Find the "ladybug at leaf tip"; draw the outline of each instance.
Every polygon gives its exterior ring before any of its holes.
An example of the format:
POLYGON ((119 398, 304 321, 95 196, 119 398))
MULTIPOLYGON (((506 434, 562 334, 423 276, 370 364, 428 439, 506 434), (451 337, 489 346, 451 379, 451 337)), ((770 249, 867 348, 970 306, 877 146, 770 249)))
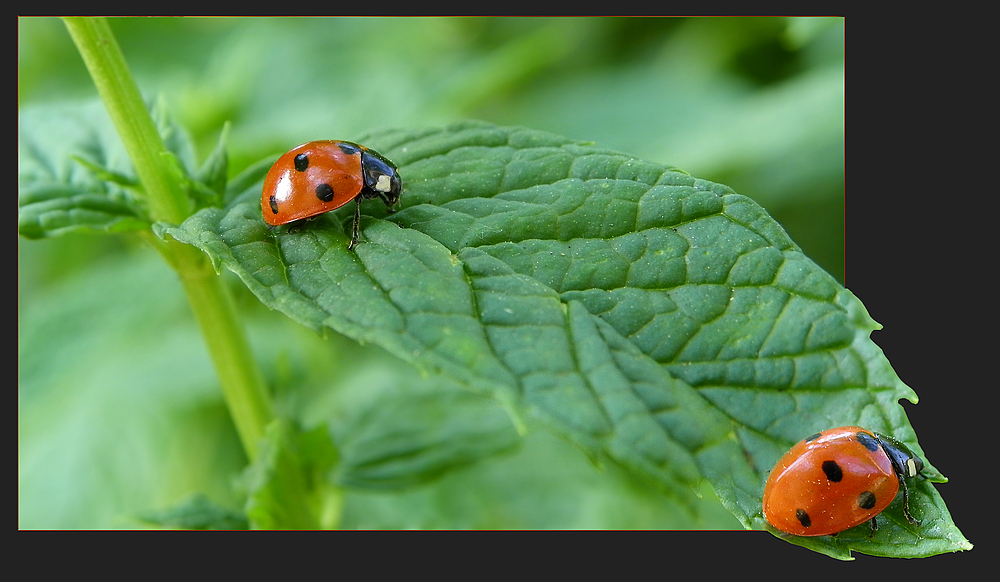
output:
POLYGON ((763 512, 767 521, 778 530, 800 536, 814 536, 835 534, 870 521, 872 535, 877 529, 876 517, 892 503, 899 490, 903 492, 902 511, 907 520, 914 525, 921 523, 909 514, 906 479, 914 477, 923 470, 923 462, 904 445, 893 439, 853 425, 819 432, 794 445, 778 462, 768 478, 763 495, 763 512))
POLYGON ((349 249, 358 243, 362 200, 380 198, 391 213, 399 199, 401 190, 401 180, 395 165, 376 151, 348 141, 324 140, 310 142, 296 147, 279 157, 264 179, 261 207, 265 222, 273 226, 282 225, 309 218, 339 208, 352 200, 356 202, 352 237, 349 249))

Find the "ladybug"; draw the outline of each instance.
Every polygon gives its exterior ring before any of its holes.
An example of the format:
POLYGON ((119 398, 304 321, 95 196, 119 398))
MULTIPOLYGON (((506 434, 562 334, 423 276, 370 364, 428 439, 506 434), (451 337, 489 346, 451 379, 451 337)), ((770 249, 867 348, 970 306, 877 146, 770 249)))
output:
POLYGON ((823 431, 812 435, 793 446, 777 463, 766 482, 763 498, 763 511, 765 519, 778 530, 800 536, 814 536, 835 534, 870 520, 872 535, 877 529, 876 516, 888 507, 901 489, 903 494, 902 512, 911 524, 920 524, 909 512, 906 479, 914 477, 923 470, 923 462, 904 445, 892 438, 855 426, 848 426, 823 431))
POLYGON ((279 157, 270 170, 264 180, 261 206, 265 222, 273 226, 282 225, 309 218, 339 208, 352 200, 356 202, 352 239, 348 249, 353 248, 358 242, 362 200, 380 198, 391 212, 400 198, 401 180, 395 165, 376 151, 352 142, 331 140, 310 142, 296 147, 279 157))

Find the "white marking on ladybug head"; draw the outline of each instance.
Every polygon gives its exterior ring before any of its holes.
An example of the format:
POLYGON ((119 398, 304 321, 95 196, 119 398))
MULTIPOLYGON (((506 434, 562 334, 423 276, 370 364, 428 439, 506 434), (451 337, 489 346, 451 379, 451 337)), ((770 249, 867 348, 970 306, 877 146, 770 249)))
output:
POLYGON ((376 191, 385 193, 391 191, 391 179, 389 175, 385 174, 380 174, 378 177, 374 188, 376 191))
POLYGON ((911 459, 907 459, 906 468, 907 476, 911 478, 917 476, 917 471, 915 463, 913 458, 909 458, 911 459))

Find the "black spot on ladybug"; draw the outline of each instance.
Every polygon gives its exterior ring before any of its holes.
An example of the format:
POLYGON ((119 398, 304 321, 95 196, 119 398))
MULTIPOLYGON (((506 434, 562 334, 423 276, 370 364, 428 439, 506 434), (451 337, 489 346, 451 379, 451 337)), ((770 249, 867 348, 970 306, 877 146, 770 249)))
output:
POLYGON ((843 478, 843 471, 835 461, 824 461, 822 464, 822 470, 830 481, 835 482, 840 482, 843 478))
POLYGON ((362 150, 359 147, 353 144, 345 142, 339 142, 335 145, 337 145, 341 151, 348 155, 352 155, 356 154, 362 150))
POLYGON ((796 509, 796 517, 802 526, 807 528, 811 526, 811 520, 808 514, 805 510, 801 509, 796 509))
POLYGON ((272 214, 278 215, 278 207, 275 195, 271 195, 269 198, 269 204, 272 214))
POLYGON ((332 187, 326 183, 322 183, 316 187, 315 192, 317 198, 324 202, 329 202, 333 200, 334 196, 334 191, 332 187))
POLYGON ((864 446, 868 450, 872 452, 878 451, 880 447, 879 442, 870 435, 863 432, 859 432, 856 436, 858 442, 864 446))
POLYGON ((293 161, 296 171, 300 172, 304 172, 308 168, 309 164, 308 156, 304 153, 295 156, 293 161))
POLYGON ((865 491, 859 494, 857 501, 860 508, 867 510, 873 508, 876 503, 876 497, 871 491, 865 491))
POLYGON ((805 439, 805 442, 810 442, 817 439, 821 436, 821 433, 815 433, 805 439))

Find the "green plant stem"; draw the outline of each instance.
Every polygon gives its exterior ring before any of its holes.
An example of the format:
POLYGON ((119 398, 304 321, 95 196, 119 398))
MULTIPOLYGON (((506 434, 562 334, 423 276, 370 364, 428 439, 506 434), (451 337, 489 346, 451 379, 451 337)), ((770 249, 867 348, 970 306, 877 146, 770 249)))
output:
POLYGON ((231 295, 205 255, 195 248, 172 241, 164 243, 151 234, 149 239, 155 243, 178 274, 206 342, 222 388, 227 405, 248 458, 254 460, 267 426, 274 418, 265 383, 237 314, 231 295))
POLYGON ((191 205, 177 180, 171 175, 169 155, 130 72, 106 19, 100 18, 66 18, 64 21, 90 73, 113 122, 125 146, 148 196, 149 213, 152 220, 163 220, 179 225, 191 212, 191 205))
MULTIPOLYGON (((262 375, 254 359, 230 295, 204 254, 192 247, 171 240, 163 241, 150 234, 147 238, 177 272, 202 331, 222 386, 225 398, 245 451, 251 461, 256 457, 259 442, 274 415, 262 375)), ((151 220, 180 224, 192 211, 192 205, 170 167, 170 154, 167 150, 106 20, 102 18, 68 18, 64 21, 88 69, 144 187, 151 220)))

